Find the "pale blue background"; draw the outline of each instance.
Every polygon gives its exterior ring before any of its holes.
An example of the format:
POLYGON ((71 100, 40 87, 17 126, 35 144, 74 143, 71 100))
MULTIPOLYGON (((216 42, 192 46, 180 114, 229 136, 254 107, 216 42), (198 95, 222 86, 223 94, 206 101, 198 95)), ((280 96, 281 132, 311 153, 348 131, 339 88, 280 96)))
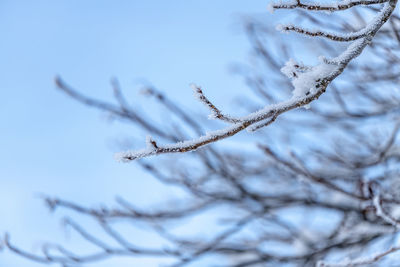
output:
MULTIPOLYGON (((110 123, 103 114, 73 101, 55 89, 53 78, 57 74, 86 94, 102 99, 110 99, 113 95, 108 82, 112 76, 118 77, 124 89, 138 98, 133 101, 140 103, 143 98, 138 92, 140 80, 146 79, 189 107, 194 103, 189 85, 193 81, 207 88, 207 95, 225 105, 229 105, 231 99, 225 95, 242 91, 244 87, 239 77, 234 77, 228 70, 229 64, 248 60, 249 46, 240 26, 243 15, 268 15, 266 0, 245 1, 241 0, 188 0, 174 1, 158 0, 128 1, 50 0, 46 1, 30 0, 0 0, 0 159, 0 232, 10 231, 12 242, 31 251, 37 251, 38 242, 45 240, 65 241, 65 235, 59 223, 62 213, 50 214, 37 196, 41 193, 53 195, 90 205, 98 203, 111 203, 117 194, 121 195, 139 205, 163 199, 167 192, 133 164, 119 164, 112 159, 116 148, 114 141, 120 137, 136 137, 134 128, 120 123, 110 123)), ((0 253, 0 266, 39 266, 7 253, 0 253)), ((136 266, 157 266, 157 260, 140 259, 136 266)), ((150 114, 153 110, 143 110, 150 114)), ((124 266, 121 261, 117 266, 124 266)))

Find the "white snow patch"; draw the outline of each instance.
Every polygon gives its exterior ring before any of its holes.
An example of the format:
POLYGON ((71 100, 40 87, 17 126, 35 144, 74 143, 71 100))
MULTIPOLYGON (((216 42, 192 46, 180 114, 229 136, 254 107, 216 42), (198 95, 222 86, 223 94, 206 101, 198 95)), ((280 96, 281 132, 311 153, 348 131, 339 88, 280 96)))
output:
POLYGON ((317 89, 316 87, 319 82, 323 79, 329 76, 336 69, 334 65, 327 64, 323 62, 316 66, 312 67, 308 67, 301 63, 298 63, 291 58, 280 71, 292 80, 292 84, 294 87, 293 94, 293 98, 299 98, 304 96, 309 93, 315 93, 317 89))

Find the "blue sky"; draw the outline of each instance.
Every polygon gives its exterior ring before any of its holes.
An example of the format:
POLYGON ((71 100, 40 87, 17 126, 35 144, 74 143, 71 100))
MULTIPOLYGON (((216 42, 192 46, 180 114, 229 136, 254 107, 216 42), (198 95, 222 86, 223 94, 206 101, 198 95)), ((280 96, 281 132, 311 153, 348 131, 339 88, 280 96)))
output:
MULTIPOLYGON (((136 98, 133 102, 139 105, 143 98, 139 93, 140 81, 147 80, 170 95, 174 99, 189 106, 194 102, 189 84, 194 82, 203 86, 211 98, 218 99, 220 104, 230 104, 230 99, 226 95, 243 90, 241 79, 228 72, 229 63, 245 62, 250 49, 245 36, 240 30, 241 15, 264 14, 268 16, 266 0, 242 1, 238 0, 202 1, 184 0, 179 1, 151 0, 142 1, 58 0, 0 0, 0 90, 2 97, 0 108, 0 219, 0 232, 10 231, 12 241, 29 250, 38 252, 37 247, 43 240, 65 241, 65 235, 59 223, 61 214, 50 214, 37 196, 41 193, 57 196, 90 205, 101 203, 111 203, 116 195, 121 195, 139 205, 146 205, 163 199, 168 192, 133 164, 121 164, 114 161, 113 155, 117 148, 113 144, 117 138, 131 136, 137 138, 134 128, 120 123, 110 123, 103 114, 74 102, 56 90, 53 81, 56 74, 60 75, 68 82, 85 94, 104 100, 111 99, 112 93, 109 83, 111 77, 117 77, 127 94, 136 98)), ((6 253, 0 253, 0 266, 38 266, 30 262, 6 253)), ((157 266, 157 261, 143 261, 144 266, 157 266)), ((144 108, 143 112, 152 113, 144 108)))

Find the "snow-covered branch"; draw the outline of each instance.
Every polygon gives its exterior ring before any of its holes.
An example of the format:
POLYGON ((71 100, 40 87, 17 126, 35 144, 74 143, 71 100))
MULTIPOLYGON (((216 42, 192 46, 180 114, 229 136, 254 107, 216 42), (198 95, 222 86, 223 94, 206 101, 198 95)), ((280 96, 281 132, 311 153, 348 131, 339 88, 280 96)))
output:
POLYGON ((333 41, 342 42, 348 42, 356 40, 366 36, 367 33, 364 28, 362 31, 360 31, 353 33, 347 34, 331 33, 323 31, 317 30, 311 30, 296 26, 292 25, 279 25, 278 24, 277 29, 282 31, 284 32, 288 32, 292 31, 295 32, 312 37, 321 37, 329 39, 333 41))
MULTIPOLYGON (((150 146, 143 150, 123 152, 116 155, 117 159, 125 162, 153 155, 168 153, 175 153, 192 151, 206 145, 233 136, 247 128, 250 131, 254 131, 271 124, 280 115, 290 110, 300 107, 304 107, 320 97, 326 90, 327 86, 344 71, 350 61, 360 55, 363 50, 372 40, 375 35, 382 26, 390 17, 396 5, 397 0, 392 0, 388 1, 365 1, 349 2, 344 5, 333 4, 331 7, 336 5, 336 9, 339 10, 358 5, 376 4, 386 2, 381 10, 369 24, 356 34, 357 38, 348 46, 346 50, 335 58, 329 59, 322 57, 320 64, 313 66, 302 66, 291 59, 282 70, 292 81, 294 88, 292 98, 276 104, 269 105, 257 111, 240 118, 234 118, 228 115, 223 115, 221 111, 205 97, 202 91, 199 87, 195 87, 195 93, 201 101, 209 107, 212 112, 213 117, 231 123, 231 125, 222 129, 210 132, 198 138, 177 143, 164 145, 150 146)), ((319 9, 311 8, 312 5, 307 5, 296 2, 295 4, 279 5, 273 7, 278 8, 304 8, 314 10, 323 10, 329 7, 329 5, 319 5, 319 9)))

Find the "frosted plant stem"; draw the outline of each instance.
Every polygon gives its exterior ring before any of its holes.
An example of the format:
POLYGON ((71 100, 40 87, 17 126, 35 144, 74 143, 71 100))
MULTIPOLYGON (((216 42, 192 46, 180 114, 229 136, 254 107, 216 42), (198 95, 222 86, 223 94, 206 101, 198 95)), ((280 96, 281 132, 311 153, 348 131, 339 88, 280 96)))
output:
MULTIPOLYGON (((250 128, 250 132, 271 124, 281 114, 296 108, 305 106, 317 99, 325 92, 327 87, 335 78, 339 76, 353 59, 359 56, 385 22, 388 20, 396 6, 397 0, 391 0, 386 2, 381 10, 369 24, 362 30, 365 35, 351 43, 344 52, 332 59, 327 59, 323 58, 322 62, 316 66, 303 68, 303 73, 294 74, 292 82, 294 86, 293 97, 285 101, 279 103, 266 106, 258 111, 251 113, 246 116, 239 118, 233 118, 227 115, 223 115, 209 100, 205 98, 200 100, 206 104, 219 119, 233 123, 228 127, 210 132, 195 139, 180 142, 172 144, 160 145, 153 140, 155 145, 149 146, 145 149, 134 151, 121 152, 116 154, 116 159, 120 161, 127 162, 149 156, 168 153, 179 153, 192 151, 204 146, 235 135, 244 130, 250 128)), ((366 3, 379 3, 376 1, 367 1, 366 3)), ((358 5, 362 5, 365 1, 359 1, 358 5)), ((204 96, 202 92, 198 92, 199 96, 204 96)), ((293 69, 289 68, 285 71, 290 71, 293 69)), ((286 7, 275 7, 278 8, 288 8, 286 7)))
POLYGON ((392 253, 396 252, 400 250, 400 247, 392 247, 387 250, 383 252, 379 253, 376 254, 370 257, 360 258, 352 260, 346 260, 342 262, 336 263, 330 263, 322 261, 321 261, 317 263, 317 267, 349 267, 364 266, 372 264, 377 262, 383 258, 384 257, 392 253))

